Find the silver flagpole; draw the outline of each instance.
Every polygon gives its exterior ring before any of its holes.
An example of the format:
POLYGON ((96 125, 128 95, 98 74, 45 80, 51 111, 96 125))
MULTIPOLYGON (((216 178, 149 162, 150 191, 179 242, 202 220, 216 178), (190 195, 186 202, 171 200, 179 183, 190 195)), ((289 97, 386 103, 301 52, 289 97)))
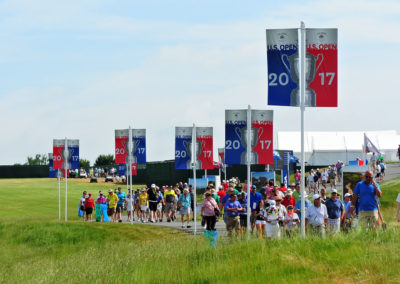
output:
POLYGON ((306 37, 305 26, 304 22, 301 22, 300 29, 300 79, 300 100, 301 122, 301 236, 305 239, 305 163, 304 140, 304 128, 305 120, 304 122, 305 102, 305 83, 306 85, 305 78, 305 59, 306 37))
POLYGON ((251 107, 252 106, 248 105, 247 116, 247 165, 247 234, 247 238, 249 241, 250 235, 250 227, 251 229, 250 218, 251 211, 250 208, 250 186, 251 180, 250 182, 251 152, 251 107))
POLYGON ((67 188, 67 184, 68 172, 67 174, 68 168, 68 163, 67 159, 69 155, 67 155, 68 151, 68 141, 66 137, 65 140, 64 152, 65 152, 64 158, 65 158, 64 162, 65 182, 65 222, 67 222, 67 188))
POLYGON ((61 194, 60 175, 62 174, 60 170, 60 169, 57 170, 58 186, 58 206, 59 220, 61 220, 61 194))
POLYGON ((196 164, 197 160, 196 153, 196 128, 195 124, 193 124, 192 133, 192 149, 193 147, 192 155, 191 160, 192 158, 193 176, 193 181, 194 201, 194 235, 196 238, 197 228, 197 220, 196 222, 197 214, 197 205, 196 180, 196 164))
MULTIPOLYGON (((129 127, 129 141, 128 145, 129 151, 129 159, 130 179, 130 187, 129 192, 130 190, 130 196, 131 200, 133 200, 132 191, 132 158, 133 154, 132 152, 133 148, 132 139, 132 130, 130 126, 129 127)), ((133 224, 133 205, 132 203, 131 210, 131 215, 130 224, 133 224)))

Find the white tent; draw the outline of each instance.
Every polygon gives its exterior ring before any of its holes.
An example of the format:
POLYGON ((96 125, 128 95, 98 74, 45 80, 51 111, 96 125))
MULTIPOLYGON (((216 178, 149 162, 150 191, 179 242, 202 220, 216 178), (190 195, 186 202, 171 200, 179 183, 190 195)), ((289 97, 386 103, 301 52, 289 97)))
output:
MULTIPOLYGON (((365 155, 362 150, 364 139, 364 133, 381 152, 383 152, 386 161, 393 161, 399 159, 396 157, 398 145, 400 145, 400 137, 394 129, 389 131, 368 131, 364 132, 360 131, 326 132, 305 132, 305 160, 308 165, 327 165, 335 163, 340 160, 347 164, 351 160, 358 158, 362 159, 365 155)), ((295 156, 300 157, 301 153, 300 132, 278 132, 276 142, 276 149, 281 150, 293 150, 295 156)))

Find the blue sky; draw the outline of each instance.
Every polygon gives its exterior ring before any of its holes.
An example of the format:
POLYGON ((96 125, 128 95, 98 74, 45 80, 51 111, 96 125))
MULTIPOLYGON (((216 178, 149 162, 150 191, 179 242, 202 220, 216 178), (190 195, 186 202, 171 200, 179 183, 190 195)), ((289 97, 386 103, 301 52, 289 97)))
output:
POLYGON ((1 122, 0 164, 24 163, 28 155, 51 152, 52 139, 66 137, 80 139, 82 157, 93 162, 99 153, 114 153, 114 129, 131 127, 147 129, 148 161, 172 159, 174 152, 174 127, 195 124, 202 126, 214 126, 215 148, 224 146, 224 108, 246 108, 249 103, 254 108, 275 109, 274 131, 298 130, 300 126, 298 109, 267 106, 265 28, 296 28, 302 19, 308 27, 339 28, 339 108, 307 109, 306 114, 306 130, 319 131, 400 129, 396 113, 400 100, 397 94, 400 39, 400 3, 393 1, 245 1, 43 1, 14 0, 0 2, 0 69, 0 118, 1 122))

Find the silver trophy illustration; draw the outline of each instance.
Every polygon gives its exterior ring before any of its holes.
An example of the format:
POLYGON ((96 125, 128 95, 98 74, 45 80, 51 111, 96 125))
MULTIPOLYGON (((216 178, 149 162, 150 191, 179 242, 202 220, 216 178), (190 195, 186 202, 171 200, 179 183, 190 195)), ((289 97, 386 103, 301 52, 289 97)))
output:
MULTIPOLYGON (((319 54, 315 56, 307 52, 306 51, 305 64, 305 79, 306 83, 305 90, 305 106, 316 107, 316 92, 308 86, 313 81, 316 74, 323 61, 323 54, 319 54), (316 66, 318 60, 320 61, 317 67, 316 66)), ((300 67, 300 60, 299 55, 300 54, 296 53, 288 57, 285 53, 281 57, 282 62, 289 73, 293 81, 297 84, 297 88, 291 92, 290 105, 293 106, 300 106, 300 91, 299 86, 300 77, 299 79, 300 67)))
MULTIPOLYGON (((198 160, 198 156, 199 156, 202 150, 202 146, 200 142, 196 140, 195 142, 196 144, 196 152, 194 158, 196 165, 196 169, 201 169, 201 167, 202 165, 200 160, 198 160)), ((193 143, 192 141, 186 142, 188 141, 183 141, 186 151, 190 157, 192 157, 192 149, 193 143)), ((187 165, 188 169, 191 168, 192 168, 192 163, 191 159, 189 161, 188 159, 187 165)))
POLYGON ((131 163, 137 163, 137 157, 133 154, 135 153, 137 148, 140 143, 140 141, 134 140, 132 142, 132 151, 131 160, 129 160, 129 140, 127 140, 123 143, 125 143, 125 150, 128 154, 125 159, 127 165, 128 163, 129 165, 129 161, 131 161, 131 163))
MULTIPOLYGON (((242 127, 244 128, 235 127, 235 132, 241 142, 243 146, 247 149, 247 127, 242 127)), ((250 132, 250 142, 251 148, 252 149, 256 146, 258 141, 261 136, 262 132, 262 129, 259 134, 259 132, 257 128, 251 127, 250 132)), ((252 150, 251 149, 250 155, 250 163, 253 164, 258 164, 258 157, 257 153, 252 150)), ((241 155, 241 163, 243 164, 247 164, 247 151, 244 151, 241 155)))
POLYGON ((66 170, 70 169, 71 167, 71 165, 70 160, 73 154, 73 148, 71 149, 67 148, 63 148, 65 149, 62 152, 62 156, 64 161, 62 165, 62 168, 66 170))

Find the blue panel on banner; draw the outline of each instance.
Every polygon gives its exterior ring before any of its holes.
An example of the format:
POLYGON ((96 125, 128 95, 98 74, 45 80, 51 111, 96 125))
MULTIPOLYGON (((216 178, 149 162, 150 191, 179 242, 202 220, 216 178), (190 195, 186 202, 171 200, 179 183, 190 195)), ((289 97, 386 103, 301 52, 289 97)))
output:
POLYGON ((356 160, 352 161, 349 161, 348 165, 349 163, 349 166, 359 166, 358 161, 356 160))
POLYGON ((57 176, 57 174, 58 170, 53 168, 53 159, 49 159, 49 177, 52 178, 56 178, 57 176))
POLYGON ((175 140, 175 169, 190 169, 191 158, 189 150, 190 146, 190 143, 192 139, 190 135, 185 137, 176 137, 175 140))
POLYGON ((145 137, 133 137, 134 142, 135 140, 136 146, 136 150, 134 154, 137 158, 137 163, 140 164, 145 164, 146 162, 146 141, 145 137))
POLYGON ((272 105, 291 106, 291 96, 292 91, 296 89, 297 85, 292 79, 290 75, 287 67, 291 68, 289 61, 290 61, 289 57, 297 52, 297 48, 295 49, 281 50, 273 49, 273 47, 268 47, 267 55, 268 61, 268 105, 272 105))
POLYGON ((246 127, 246 121, 239 121, 231 122, 227 121, 225 127, 225 163, 229 165, 240 164, 242 160, 242 155, 245 155, 246 149, 242 144, 241 129, 246 127))
POLYGON ((124 164, 119 164, 118 167, 118 175, 121 176, 126 176, 126 165, 124 164))
POLYGON ((287 186, 289 182, 289 171, 287 170, 282 170, 281 182, 285 184, 287 186))
POLYGON ((77 146, 71 146, 73 147, 68 146, 68 148, 71 154, 70 163, 71 170, 72 169, 79 169, 79 147, 77 146))

